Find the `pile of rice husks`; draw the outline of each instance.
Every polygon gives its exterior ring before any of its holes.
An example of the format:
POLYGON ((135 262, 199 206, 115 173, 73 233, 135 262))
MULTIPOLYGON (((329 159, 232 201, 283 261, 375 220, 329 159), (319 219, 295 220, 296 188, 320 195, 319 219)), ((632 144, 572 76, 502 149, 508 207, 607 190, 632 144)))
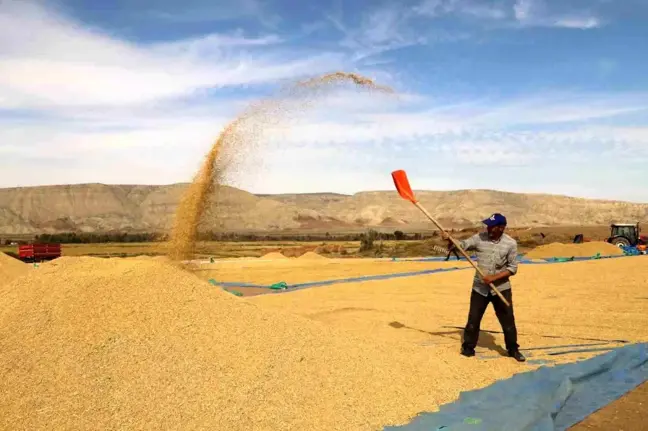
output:
POLYGON ((428 348, 390 341, 368 340, 348 331, 277 310, 266 309, 218 289, 175 266, 155 260, 80 258, 62 257, 0 287, 0 363, 3 367, 0 382, 0 429, 134 429, 311 430, 377 430, 388 424, 404 423, 417 414, 458 398, 460 391, 482 387, 522 370, 510 357, 491 361, 487 366, 475 367, 475 362, 457 354, 457 345, 428 348))
POLYGON ((24 275, 30 271, 30 266, 17 259, 14 258, 4 253, 0 252, 0 285, 5 284, 20 276, 24 275))
POLYGON ((550 258, 555 257, 559 258, 564 257, 590 257, 599 254, 602 256, 609 256, 624 255, 623 251, 618 247, 609 243, 600 241, 577 244, 571 243, 567 244, 559 243, 553 243, 536 247, 524 256, 529 259, 540 258, 550 258))

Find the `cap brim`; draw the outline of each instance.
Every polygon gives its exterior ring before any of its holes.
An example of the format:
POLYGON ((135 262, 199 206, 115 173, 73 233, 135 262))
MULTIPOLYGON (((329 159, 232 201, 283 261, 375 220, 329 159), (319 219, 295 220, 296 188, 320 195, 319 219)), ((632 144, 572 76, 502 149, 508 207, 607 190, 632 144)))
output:
POLYGON ((486 219, 482 221, 483 224, 489 227, 494 227, 500 225, 505 225, 505 223, 503 223, 489 219, 486 219))

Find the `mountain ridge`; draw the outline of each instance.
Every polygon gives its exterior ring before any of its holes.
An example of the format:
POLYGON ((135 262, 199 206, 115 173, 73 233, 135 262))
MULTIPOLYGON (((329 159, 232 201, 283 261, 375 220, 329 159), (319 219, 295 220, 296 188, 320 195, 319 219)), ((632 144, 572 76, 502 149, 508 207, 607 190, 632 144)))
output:
MULTIPOLYGON (((0 188, 0 234, 28 234, 70 232, 166 232, 171 227, 176 207, 188 183, 161 185, 82 183, 54 185, 0 188)), ((372 190, 346 194, 328 192, 304 193, 257 194, 228 186, 219 186, 200 226, 201 230, 224 231, 261 231, 326 230, 330 232, 371 228, 388 228, 411 230, 430 228, 430 224, 414 206, 400 198, 395 191, 372 190)), ((521 193, 484 189, 465 189, 444 191, 415 190, 417 197, 426 208, 449 228, 477 226, 483 218, 494 212, 502 212, 507 216, 510 225, 518 227, 584 225, 604 225, 614 222, 648 222, 648 204, 606 199, 593 199, 544 193, 521 193)))

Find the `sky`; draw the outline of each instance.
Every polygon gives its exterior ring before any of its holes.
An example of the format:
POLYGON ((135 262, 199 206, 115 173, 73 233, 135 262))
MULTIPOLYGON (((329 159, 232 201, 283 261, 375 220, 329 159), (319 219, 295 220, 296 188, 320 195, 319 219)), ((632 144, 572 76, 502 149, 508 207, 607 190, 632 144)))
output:
POLYGON ((259 99, 275 97, 296 81, 336 71, 359 73, 395 90, 392 95, 341 85, 311 97, 307 105, 288 102, 285 120, 267 125, 239 155, 227 183, 257 193, 326 192, 351 193, 369 190, 394 190, 390 172, 405 168, 413 188, 434 190, 487 189, 648 202, 648 25, 648 0, 322 0, 314 3, 289 0, 39 0, 0 0, 0 187, 79 183, 134 184, 166 184, 191 181, 221 129, 259 99))

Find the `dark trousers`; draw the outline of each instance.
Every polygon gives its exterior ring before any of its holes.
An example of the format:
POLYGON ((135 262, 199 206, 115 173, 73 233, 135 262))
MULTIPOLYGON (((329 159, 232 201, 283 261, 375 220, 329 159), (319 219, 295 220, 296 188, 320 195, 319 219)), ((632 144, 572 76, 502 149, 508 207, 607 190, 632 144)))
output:
POLYGON ((518 350, 519 346, 517 343, 517 332, 513 309, 512 292, 510 288, 501 292, 503 297, 512 305, 509 308, 498 296, 489 294, 486 298, 473 290, 471 296, 468 320, 464 332, 463 348, 469 350, 474 350, 478 342, 481 321, 489 303, 492 302, 497 317, 504 333, 506 348, 509 353, 518 350))

